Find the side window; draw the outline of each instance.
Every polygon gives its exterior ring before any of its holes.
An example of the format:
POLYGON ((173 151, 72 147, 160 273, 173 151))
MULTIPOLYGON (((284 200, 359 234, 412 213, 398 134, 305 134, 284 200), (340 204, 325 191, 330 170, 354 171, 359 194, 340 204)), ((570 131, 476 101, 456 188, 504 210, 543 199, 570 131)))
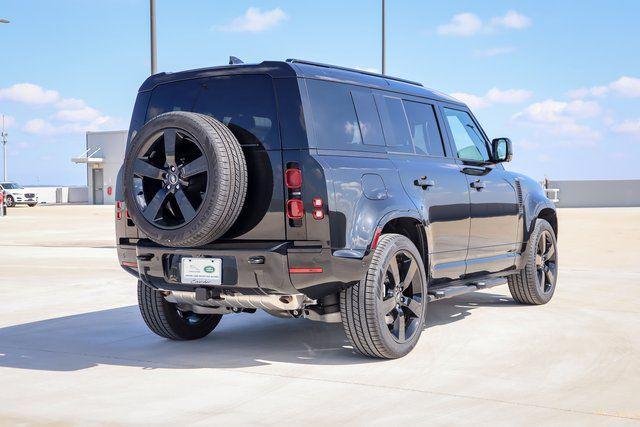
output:
POLYGON ((489 155, 486 143, 479 130, 467 112, 445 108, 445 114, 456 148, 458 157, 463 160, 480 161, 489 161, 489 155))
POLYGON ((403 101, 413 141, 416 154, 420 154, 444 157, 444 152, 442 138, 438 127, 434 109, 432 105, 409 101, 403 101))
POLYGON ((169 83, 160 85, 155 88, 152 93, 147 111, 146 122, 162 113, 173 111, 191 111, 199 89, 200 83, 198 80, 188 80, 186 81, 169 83))
POLYGON ((383 112, 383 127, 386 143, 391 151, 406 152, 413 152, 411 145, 411 135, 403 106, 402 99, 384 96, 378 96, 376 100, 383 104, 380 107, 383 112))
POLYGON ((308 79, 307 85, 318 142, 318 148, 345 150, 357 150, 362 148, 362 137, 355 110, 354 103, 349 86, 330 82, 308 79))
POLYGON ((382 130, 378 113, 373 95, 369 90, 352 89, 351 93, 356 110, 362 138, 364 144, 369 145, 384 146, 385 142, 382 134, 382 130))

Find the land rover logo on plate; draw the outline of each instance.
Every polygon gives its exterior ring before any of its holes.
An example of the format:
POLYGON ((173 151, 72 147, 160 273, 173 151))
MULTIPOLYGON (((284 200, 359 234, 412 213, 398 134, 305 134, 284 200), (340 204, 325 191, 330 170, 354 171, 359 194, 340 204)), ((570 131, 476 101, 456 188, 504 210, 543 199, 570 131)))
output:
POLYGON ((211 285, 220 285, 222 280, 221 274, 222 268, 222 258, 202 258, 182 257, 180 264, 180 273, 181 283, 188 284, 211 285))

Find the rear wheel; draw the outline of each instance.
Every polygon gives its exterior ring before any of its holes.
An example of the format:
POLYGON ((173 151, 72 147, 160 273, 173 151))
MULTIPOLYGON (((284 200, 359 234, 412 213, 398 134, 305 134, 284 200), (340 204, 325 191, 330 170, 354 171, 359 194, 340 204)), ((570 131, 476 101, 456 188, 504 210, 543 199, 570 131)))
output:
POLYGON ((15 203, 13 197, 9 195, 9 196, 6 197, 6 199, 5 203, 7 207, 11 207, 15 206, 15 203))
POLYGON ((162 337, 174 340, 192 340, 202 338, 209 334, 220 322, 222 315, 216 314, 200 314, 182 310, 178 308, 177 304, 168 302, 160 292, 148 286, 141 281, 138 281, 138 300, 140 311, 145 322, 151 331, 162 337))
POLYGON ((511 295, 518 303, 536 305, 545 304, 550 301, 555 291, 558 273, 558 255, 556 237, 552 226, 545 220, 539 218, 536 222, 536 226, 530 238, 530 242, 524 255, 526 262, 525 266, 522 270, 508 278, 509 287, 511 295))
POLYGON ((344 330, 356 350, 367 356, 392 359, 401 357, 409 353, 415 346, 422 331, 426 313, 427 294, 425 269, 419 251, 407 237, 396 234, 386 234, 381 237, 365 277, 357 284, 341 292, 341 313, 344 330))

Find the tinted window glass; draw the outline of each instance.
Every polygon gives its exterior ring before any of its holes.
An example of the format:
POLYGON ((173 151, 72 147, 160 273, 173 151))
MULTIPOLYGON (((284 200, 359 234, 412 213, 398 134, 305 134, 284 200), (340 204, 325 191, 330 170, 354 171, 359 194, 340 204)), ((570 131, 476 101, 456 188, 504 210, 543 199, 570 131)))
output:
POLYGON ((267 148, 280 148, 279 139, 276 108, 273 86, 270 77, 261 75, 253 76, 227 76, 210 78, 202 81, 201 89, 192 111, 212 116, 228 126, 242 145, 257 145, 261 143, 267 148))
POLYGON ((351 150, 361 149, 362 138, 359 127, 350 90, 347 85, 308 79, 307 85, 315 127, 316 136, 318 140, 318 148, 330 149, 351 150))
POLYGON ((413 139, 414 146, 416 154, 422 154, 436 156, 444 156, 442 140, 438 127, 434 110, 432 105, 409 101, 404 101, 404 104, 409 126, 413 139))
POLYGON ((382 135, 382 130, 378 113, 372 93, 368 91, 356 90, 352 90, 351 93, 355 105, 360 128, 360 131, 364 144, 373 145, 384 146, 384 139, 382 135))
POLYGON ((199 80, 186 80, 188 81, 176 82, 159 85, 153 90, 147 111, 146 120, 147 121, 163 113, 173 111, 191 111, 198 92, 199 84, 199 80))
POLYGON ((387 145, 394 151, 402 151, 411 152, 411 136, 402 101, 400 99, 383 96, 381 97, 386 113, 383 127, 387 145))
POLYGON ((460 159, 476 161, 488 161, 489 157, 488 150, 485 142, 475 124, 468 113, 461 111, 445 108, 445 115, 456 146, 457 154, 460 159))

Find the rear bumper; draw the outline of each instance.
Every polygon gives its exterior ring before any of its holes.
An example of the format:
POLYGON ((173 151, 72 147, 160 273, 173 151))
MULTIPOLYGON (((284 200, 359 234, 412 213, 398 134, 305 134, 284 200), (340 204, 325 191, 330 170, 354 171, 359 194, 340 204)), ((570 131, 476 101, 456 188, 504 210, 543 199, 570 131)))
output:
POLYGON ((223 268, 221 286, 207 286, 223 293, 258 294, 294 294, 301 293, 311 298, 316 299, 336 292, 360 280, 363 276, 368 263, 367 259, 344 258, 333 256, 330 249, 319 246, 311 246, 306 242, 302 247, 293 242, 246 242, 218 243, 197 248, 168 248, 143 240, 134 245, 118 244, 118 255, 123 268, 137 276, 148 285, 161 290, 192 291, 200 285, 180 284, 180 258, 185 257, 211 257, 222 258, 223 268))

